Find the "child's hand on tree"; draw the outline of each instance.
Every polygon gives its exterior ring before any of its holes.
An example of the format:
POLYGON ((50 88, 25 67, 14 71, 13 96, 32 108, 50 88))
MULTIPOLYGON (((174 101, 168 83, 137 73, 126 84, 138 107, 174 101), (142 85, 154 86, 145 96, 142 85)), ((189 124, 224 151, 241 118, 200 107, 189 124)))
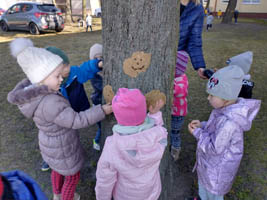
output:
POLYGON ((103 68, 103 61, 100 61, 98 64, 99 69, 100 68, 103 68))
POLYGON ((191 134, 193 133, 196 128, 201 128, 201 124, 199 120, 192 120, 188 125, 188 129, 191 134))
POLYGON ((102 108, 105 114, 107 115, 112 113, 113 111, 112 112, 112 107, 111 103, 107 103, 109 104, 102 105, 102 108))
POLYGON ((153 107, 151 104, 149 107, 149 112, 150 114, 154 114, 158 112, 164 105, 164 101, 161 99, 160 99, 155 103, 157 104, 153 107))

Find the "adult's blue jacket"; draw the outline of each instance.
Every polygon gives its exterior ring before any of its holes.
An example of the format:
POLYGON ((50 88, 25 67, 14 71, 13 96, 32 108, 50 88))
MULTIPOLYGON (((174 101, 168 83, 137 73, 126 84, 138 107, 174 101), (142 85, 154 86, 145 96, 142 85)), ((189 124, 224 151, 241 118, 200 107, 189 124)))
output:
POLYGON ((3 176, 7 179, 11 186, 13 194, 14 199, 17 200, 49 200, 41 190, 39 186, 36 181, 29 176, 23 172, 18 170, 16 170, 14 171, 4 172, 0 174, 3 176))
POLYGON ((205 68, 205 62, 203 57, 202 48, 202 32, 204 17, 204 10, 202 4, 196 5, 194 2, 190 1, 183 11, 181 16, 180 17, 180 37, 179 41, 178 50, 182 50, 186 51, 189 55, 193 66, 196 71, 200 68, 205 68))
POLYGON ((71 66, 69 75, 67 79, 61 86, 60 90, 63 96, 68 99, 70 103, 72 108, 77 112, 83 111, 88 109, 89 107, 90 109, 90 104, 85 91, 83 84, 84 83, 91 79, 95 77, 96 73, 102 70, 98 67, 98 63, 102 60, 94 59, 94 60, 90 60, 86 62, 79 66, 71 66))

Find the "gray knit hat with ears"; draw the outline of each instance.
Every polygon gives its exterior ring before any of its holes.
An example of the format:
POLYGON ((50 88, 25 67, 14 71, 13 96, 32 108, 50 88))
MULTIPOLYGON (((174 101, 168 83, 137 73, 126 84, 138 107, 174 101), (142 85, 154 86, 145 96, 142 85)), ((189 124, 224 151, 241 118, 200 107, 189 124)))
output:
POLYGON ((240 66, 243 70, 245 74, 248 74, 249 71, 253 60, 253 53, 252 51, 248 51, 246 52, 245 52, 230 58, 228 61, 228 64, 231 65, 235 65, 240 66))
POLYGON ((244 53, 239 55, 231 58, 230 61, 229 66, 222 68, 214 73, 208 81, 206 90, 208 94, 219 97, 226 100, 235 100, 237 99, 241 89, 243 80, 245 75, 249 72, 252 63, 252 59, 253 53, 251 52, 246 52, 244 53))
POLYGON ((102 56, 102 52, 103 46, 100 44, 97 43, 93 45, 90 49, 89 55, 89 59, 92 60, 97 56, 102 56))

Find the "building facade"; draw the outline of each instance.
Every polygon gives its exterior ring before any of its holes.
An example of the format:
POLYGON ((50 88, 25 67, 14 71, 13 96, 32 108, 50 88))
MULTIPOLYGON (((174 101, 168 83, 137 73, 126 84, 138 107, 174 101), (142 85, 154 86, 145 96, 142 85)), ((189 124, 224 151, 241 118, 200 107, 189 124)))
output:
MULTIPOLYGON (((239 16, 242 17, 260 18, 264 18, 267 19, 267 0, 237 0, 237 3, 236 8, 239 12, 240 13, 239 16)), ((210 0, 209 8, 211 12, 215 12, 217 13, 220 9, 223 13, 226 10, 229 0, 210 0)), ((204 0, 204 7, 207 1, 208 0, 204 0)))

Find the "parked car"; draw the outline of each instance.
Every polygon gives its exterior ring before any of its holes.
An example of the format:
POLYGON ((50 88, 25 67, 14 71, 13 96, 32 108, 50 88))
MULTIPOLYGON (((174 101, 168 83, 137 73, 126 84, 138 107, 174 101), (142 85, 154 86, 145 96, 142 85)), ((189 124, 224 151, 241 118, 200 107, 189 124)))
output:
POLYGON ((24 3, 17 3, 10 7, 1 17, 0 22, 0 26, 3 31, 16 30, 28 30, 32 34, 40 34, 41 31, 52 30, 56 30, 54 31, 61 32, 64 28, 64 22, 61 11, 56 8, 54 4, 37 3, 31 2, 26 2, 24 3))
POLYGON ((96 10, 95 8, 95 13, 94 13, 96 17, 101 17, 101 8, 97 8, 96 10))
POLYGON ((1 8, 0 9, 0 17, 5 11, 5 10, 1 8))

